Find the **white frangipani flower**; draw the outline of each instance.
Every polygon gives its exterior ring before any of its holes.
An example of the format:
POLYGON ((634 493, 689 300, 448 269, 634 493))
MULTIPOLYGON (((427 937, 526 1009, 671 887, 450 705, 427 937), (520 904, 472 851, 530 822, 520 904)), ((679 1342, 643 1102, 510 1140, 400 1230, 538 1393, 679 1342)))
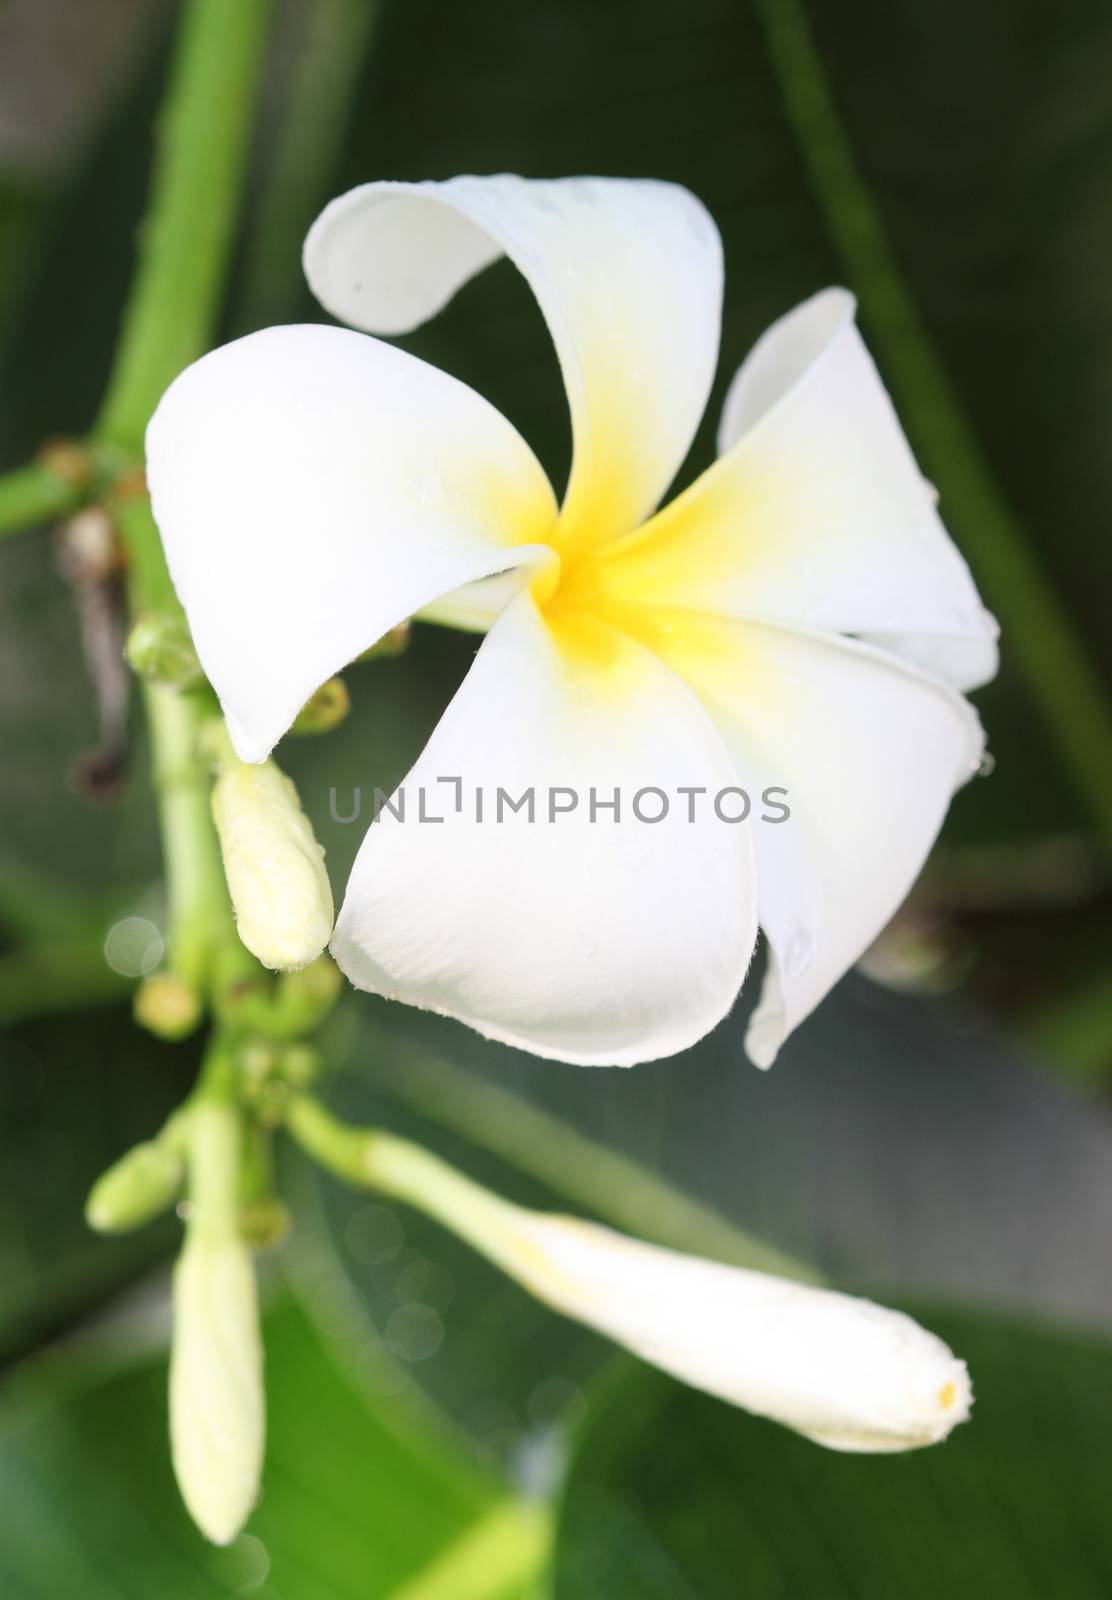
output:
POLYGON ((670 183, 593 179, 534 182, 508 176, 361 187, 327 207, 306 241, 307 276, 326 309, 365 332, 322 326, 275 327, 217 350, 180 375, 162 401, 147 435, 152 502, 202 664, 220 697, 239 756, 261 762, 318 685, 412 613, 488 632, 472 668, 404 787, 457 774, 466 790, 573 788, 579 806, 552 825, 510 813, 494 825, 465 804, 434 828, 382 815, 362 844, 332 942, 337 961, 357 986, 458 1017, 491 1037, 568 1062, 629 1064, 685 1049, 730 1010, 762 926, 771 961, 746 1048, 762 1066, 870 943, 910 889, 955 791, 978 766, 984 741, 963 693, 993 676, 995 627, 944 530, 840 289, 821 293, 770 329, 743 365, 726 398, 718 461, 663 511, 654 510, 689 448, 715 372, 722 284, 719 234, 698 200, 670 183), (532 285, 556 346, 568 394, 575 454, 563 505, 517 431, 470 388, 366 333, 402 334, 434 315, 471 276, 504 253, 532 285), (790 821, 728 825, 707 799, 729 787, 788 790, 790 821), (643 787, 691 795, 654 826, 629 816, 629 798, 643 787), (623 796, 621 821, 588 803, 623 796))

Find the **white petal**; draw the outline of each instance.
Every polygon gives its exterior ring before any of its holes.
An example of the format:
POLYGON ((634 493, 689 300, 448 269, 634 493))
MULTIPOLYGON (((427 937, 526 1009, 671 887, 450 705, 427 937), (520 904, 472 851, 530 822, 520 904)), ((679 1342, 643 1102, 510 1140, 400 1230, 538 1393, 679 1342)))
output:
POLYGON ((221 700, 239 756, 261 761, 320 683, 427 602, 481 576, 553 557, 533 547, 550 535, 556 514, 551 489, 532 453, 505 419, 467 387, 401 351, 346 329, 299 325, 266 330, 216 350, 186 370, 164 395, 147 432, 147 454, 152 503, 174 582, 187 614, 202 665, 221 700))
MULTIPOLYGON (((699 785, 712 793, 737 781, 723 744, 695 697, 648 653, 616 631, 581 618, 549 627, 525 594, 508 607, 485 640, 470 673, 405 784, 405 822, 384 813, 369 831, 356 862, 331 948, 340 966, 356 986, 457 1017, 486 1035, 548 1057, 586 1064, 629 1064, 675 1053, 694 1042, 728 1012, 743 978, 756 936, 750 829, 717 822, 707 801, 694 825, 673 793, 668 816, 658 823, 637 821, 630 808, 639 789, 699 785), (495 809, 499 787, 515 799, 532 788, 536 798, 535 818, 495 809), (549 821, 550 791, 564 788, 578 796, 576 808, 549 821), (622 819, 589 804, 592 786, 598 802, 621 790, 622 819), (443 824, 421 824, 416 809, 424 785, 427 813, 447 817, 443 824), (475 788, 484 790, 484 821, 475 821, 475 788), (452 778, 460 780, 462 809, 455 811, 452 778)), ((655 815, 660 801, 643 797, 641 812, 655 815)))
POLYGON ((964 690, 985 682, 996 673, 996 624, 982 606, 967 568, 937 516, 934 492, 919 471, 883 385, 854 323, 854 300, 843 290, 828 290, 804 304, 765 333, 734 379, 724 409, 718 462, 608 562, 607 585, 628 599, 853 634, 876 642, 964 690))
POLYGON ((337 318, 374 333, 395 334, 411 330, 439 311, 467 280, 504 253, 528 280, 552 333, 567 389, 573 429, 574 459, 559 537, 561 549, 622 535, 655 507, 685 456, 706 402, 716 365, 722 288, 721 246, 716 228, 700 202, 679 186, 654 181, 589 178, 538 181, 506 176, 456 178, 444 183, 371 183, 329 204, 308 235, 305 252, 306 275, 319 299, 337 318))
POLYGON ((938 833, 954 790, 971 777, 983 754, 983 736, 974 710, 956 692, 880 650, 837 637, 680 613, 661 613, 639 636, 698 692, 730 747, 743 784, 753 796, 754 817, 777 816, 782 803, 790 809, 788 820, 754 822, 760 922, 772 950, 760 1007, 752 1018, 745 1045, 753 1061, 767 1067, 787 1035, 807 1016, 869 945, 906 897, 938 833), (767 804, 758 799, 771 786, 788 791, 767 804))
POLYGON ((903 1314, 846 1295, 692 1257, 637 1241, 593 1223, 518 1211, 496 1258, 550 1305, 598 1329, 679 1379, 750 1411, 785 1424, 831 1448, 849 1451, 900 1451, 937 1442, 968 1416, 972 1398, 967 1370, 943 1342, 903 1314))

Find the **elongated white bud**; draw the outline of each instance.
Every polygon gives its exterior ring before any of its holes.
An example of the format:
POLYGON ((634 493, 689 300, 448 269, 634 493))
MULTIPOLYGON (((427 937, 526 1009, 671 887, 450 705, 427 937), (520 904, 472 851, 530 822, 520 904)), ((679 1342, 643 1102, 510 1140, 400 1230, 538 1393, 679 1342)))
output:
POLYGON ((174 1328, 170 1372, 170 1420, 173 1466, 184 1501, 200 1530, 216 1544, 228 1544, 240 1530, 257 1498, 263 1457, 265 1425, 261 1351, 254 1273, 249 1250, 236 1238, 210 1240, 202 1234, 188 1239, 174 1272, 174 1328))
POLYGON ((239 1532, 258 1495, 264 1447, 265 1409, 256 1288, 251 1255, 239 1232, 243 1124, 235 1104, 214 1098, 203 1099, 188 1111, 188 1164, 191 1208, 185 1246, 175 1268, 173 1290, 174 1317, 169 1386, 171 1446, 175 1473, 185 1504, 202 1532, 215 1543, 226 1544, 239 1532))
POLYGON ((263 965, 273 970, 293 970, 307 965, 322 953, 331 935, 335 912, 323 852, 301 807, 294 784, 270 761, 249 766, 233 758, 223 762, 212 792, 212 810, 221 845, 229 894, 234 907, 240 939, 263 965))
POLYGON ((285 1125, 308 1152, 350 1182, 364 1184, 409 1202, 438 1219, 554 1309, 588 1324, 686 1383, 794 1429, 826 1447, 848 1451, 900 1451, 938 1442, 968 1416, 973 1398, 967 1370, 943 1342, 905 1315, 847 1295, 759 1272, 724 1265, 644 1243, 594 1223, 523 1209, 484 1189, 421 1147, 384 1132, 346 1128, 308 1094, 290 1103, 285 1125))
POLYGON ((973 1398, 967 1370, 942 1341, 905 1315, 844 1294, 680 1254, 634 1240, 606 1228, 570 1218, 521 1212, 498 1250, 498 1259, 527 1287, 553 1307, 592 1326, 681 1380, 759 1415, 779 1421, 827 1447, 846 1451, 897 1452, 938 1442, 968 1416, 973 1398))

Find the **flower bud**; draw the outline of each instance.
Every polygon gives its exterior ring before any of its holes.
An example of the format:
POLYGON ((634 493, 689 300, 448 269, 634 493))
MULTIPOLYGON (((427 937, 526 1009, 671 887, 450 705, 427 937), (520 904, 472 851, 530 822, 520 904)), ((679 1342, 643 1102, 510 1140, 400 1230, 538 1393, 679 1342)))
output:
POLYGON ((350 711, 350 699, 347 688, 342 678, 334 676, 321 685, 308 700, 296 718, 290 731, 296 735, 315 735, 329 732, 343 721, 350 711))
POLYGON ((194 688, 205 680, 188 627, 183 617, 165 612, 154 612, 141 617, 135 622, 128 636, 125 652, 129 664, 139 676, 178 690, 194 688))
POLYGON ((200 1022, 203 1012, 202 1000, 198 992, 172 972, 154 973, 142 982, 135 991, 133 1007, 136 1022, 158 1037, 170 1040, 180 1040, 192 1033, 200 1022))
POLYGON ((91 1191, 86 1204, 85 1215, 88 1225, 96 1231, 105 1233, 130 1231, 144 1225, 174 1203, 183 1181, 184 1167, 182 1155, 167 1142, 143 1142, 132 1148, 100 1177, 91 1191))
POLYGON ((173 1274, 174 1326, 170 1368, 170 1419, 173 1466, 185 1504, 201 1531, 216 1544, 226 1545, 238 1534, 257 1499, 263 1457, 265 1422, 261 1350, 254 1274, 248 1248, 236 1237, 212 1238, 199 1231, 189 1237, 173 1274))
POLYGON ((240 1232, 245 1242, 255 1251, 269 1251, 279 1249, 287 1238, 291 1227, 291 1216, 288 1208, 277 1196, 261 1196, 242 1206, 240 1216, 240 1232))
POLYGON ((321 848, 299 803, 295 786, 270 760, 252 767, 231 758, 224 764, 212 791, 212 811, 221 844, 228 889, 236 914, 240 939, 263 965, 275 971, 303 967, 320 955, 331 935, 334 916, 332 896, 321 848))
POLYGON ((788 1425, 818 1443, 843 1451, 898 1452, 938 1442, 969 1415, 972 1398, 967 1370, 943 1342, 904 1314, 840 1293, 680 1254, 631 1239, 603 1227, 569 1218, 520 1212, 495 1257, 527 1287, 556 1309, 590 1325, 681 1380, 750 1411, 788 1425))

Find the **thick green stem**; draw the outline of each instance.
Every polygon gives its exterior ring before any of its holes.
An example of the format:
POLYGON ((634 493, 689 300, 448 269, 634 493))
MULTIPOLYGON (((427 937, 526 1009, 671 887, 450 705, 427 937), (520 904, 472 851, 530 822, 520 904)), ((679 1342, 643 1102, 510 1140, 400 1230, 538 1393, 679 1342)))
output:
POLYGON ((138 452, 148 419, 167 384, 208 346, 220 301, 240 191, 248 154, 257 81, 271 0, 190 0, 183 15, 170 86, 163 108, 154 189, 142 231, 140 261, 127 309, 115 363, 96 429, 97 437, 138 452))
POLYGON ((872 196, 857 167, 852 147, 841 121, 801 0, 755 0, 785 103, 831 233, 858 293, 869 328, 929 474, 938 484, 988 600, 1003 624, 1006 650, 1023 672, 1030 694, 1108 847, 1112 852, 1112 713, 1098 676, 1017 520, 999 492, 947 373, 937 355, 872 196))
POLYGON ((188 1220, 188 1235, 191 1242, 220 1244, 238 1240, 243 1136, 242 1116, 232 1099, 217 1092, 202 1092, 188 1111, 188 1162, 190 1213, 188 1220))
POLYGON ((150 682, 143 689, 152 744, 153 777, 157 793, 169 904, 170 939, 174 968, 190 986, 202 991, 214 976, 214 958, 218 947, 239 946, 228 902, 219 850, 210 812, 209 779, 196 745, 202 712, 195 699, 150 682))
POLYGON ((419 1145, 380 1130, 351 1128, 340 1122, 314 1097, 302 1094, 291 1101, 286 1113, 285 1124, 297 1143, 320 1164, 354 1187, 369 1188, 404 1202, 429 1215, 491 1259, 513 1272, 519 1251, 514 1242, 513 1220, 522 1214, 520 1209, 480 1186, 419 1145))
MULTIPOLYGON (((343 1124, 310 1094, 292 1098, 284 1120, 291 1135, 314 1160, 353 1187, 371 1188, 408 1204, 435 1219, 510 1274, 529 1283, 527 1248, 523 1256, 522 1224, 535 1215, 491 1193, 419 1145, 377 1129, 357 1129, 343 1124)), ((805 1281, 817 1281, 809 1268, 741 1234, 728 1240, 730 1248, 720 1257, 728 1262, 805 1281)), ((719 1254, 720 1235, 708 1240, 685 1240, 698 1253, 719 1254)))
MULTIPOLYGON (((186 6, 163 117, 152 197, 144 225, 140 260, 111 377, 96 431, 100 440, 127 450, 139 451, 148 417, 169 381, 207 346, 220 301, 237 204, 248 154, 255 89, 270 0, 191 0, 186 6)), ((208 779, 196 745, 202 706, 195 699, 149 683, 145 689, 166 862, 173 954, 181 975, 191 984, 213 984, 218 950, 239 951, 209 807, 208 779)), ((178 609, 158 533, 145 496, 119 504, 116 514, 128 559, 132 612, 178 609)))
POLYGON ((39 463, 32 463, 0 476, 0 537, 58 519, 74 509, 81 502, 82 490, 75 482, 39 463))
POLYGON ((666 1179, 625 1154, 594 1139, 510 1089, 485 1080, 425 1051, 383 1034, 383 1052, 389 1051, 389 1071, 375 1072, 375 1083, 387 1094, 415 1109, 421 1117, 454 1131, 619 1229, 689 1252, 709 1255, 724 1262, 808 1281, 820 1281, 814 1270, 745 1231, 712 1207, 679 1190, 666 1179))

